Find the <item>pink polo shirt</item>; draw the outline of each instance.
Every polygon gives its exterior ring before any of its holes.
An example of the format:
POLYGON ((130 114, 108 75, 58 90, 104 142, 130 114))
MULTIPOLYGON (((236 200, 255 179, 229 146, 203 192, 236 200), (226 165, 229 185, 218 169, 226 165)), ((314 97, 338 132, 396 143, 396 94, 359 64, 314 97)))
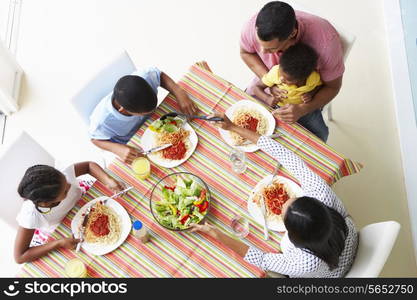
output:
MULTIPOLYGON (((344 72, 343 49, 338 33, 332 25, 325 19, 300 11, 295 11, 296 18, 298 23, 298 33, 296 39, 297 42, 302 42, 308 45, 314 49, 318 56, 318 62, 317 69, 323 81, 330 81, 342 76, 344 72)), ((269 70, 275 65, 279 64, 280 54, 276 53, 262 53, 261 48, 257 40, 257 35, 255 26, 257 15, 256 13, 244 26, 242 31, 240 44, 243 49, 250 53, 257 53, 269 70)))

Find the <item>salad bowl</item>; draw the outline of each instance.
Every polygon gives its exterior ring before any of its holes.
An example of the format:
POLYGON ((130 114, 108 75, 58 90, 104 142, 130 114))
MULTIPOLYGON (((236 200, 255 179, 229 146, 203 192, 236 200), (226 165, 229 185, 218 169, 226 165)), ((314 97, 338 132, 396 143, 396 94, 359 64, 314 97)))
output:
POLYGON ((150 210, 155 220, 162 226, 167 229, 175 231, 182 231, 190 229, 191 224, 197 224, 203 221, 209 212, 210 206, 210 192, 206 183, 199 177, 193 174, 186 172, 177 172, 168 175, 159 180, 157 184, 153 187, 150 199, 150 210))

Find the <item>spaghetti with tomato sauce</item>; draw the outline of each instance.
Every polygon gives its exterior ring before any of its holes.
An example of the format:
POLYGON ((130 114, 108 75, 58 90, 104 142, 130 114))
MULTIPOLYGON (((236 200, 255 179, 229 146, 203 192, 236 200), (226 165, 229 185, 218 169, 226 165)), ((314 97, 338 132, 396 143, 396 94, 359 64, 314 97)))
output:
POLYGON ((109 220, 108 216, 104 215, 99 215, 96 220, 92 223, 90 227, 92 232, 97 236, 104 236, 109 234, 110 230, 108 227, 109 225, 109 220))
MULTIPOLYGON (((237 109, 233 112, 233 116, 231 120, 234 124, 240 127, 251 130, 251 131, 256 132, 261 135, 263 135, 267 132, 268 128, 268 123, 266 117, 261 114, 260 112, 255 109, 244 107, 237 109)), ((230 132, 231 137, 234 145, 242 145, 247 140, 235 132, 230 132)))
POLYGON ((163 150, 162 156, 167 159, 176 160, 180 160, 184 158, 187 151, 187 149, 185 144, 183 141, 179 141, 179 142, 163 150))
POLYGON ((267 208, 270 212, 276 215, 281 215, 282 211, 282 207, 285 202, 289 199, 289 196, 282 183, 274 183, 264 189, 263 194, 267 208))
POLYGON ((87 243, 98 243, 106 245, 112 244, 118 241, 121 233, 121 227, 119 218, 113 209, 101 203, 101 201, 97 201, 91 208, 87 223, 86 225, 84 238, 87 243))

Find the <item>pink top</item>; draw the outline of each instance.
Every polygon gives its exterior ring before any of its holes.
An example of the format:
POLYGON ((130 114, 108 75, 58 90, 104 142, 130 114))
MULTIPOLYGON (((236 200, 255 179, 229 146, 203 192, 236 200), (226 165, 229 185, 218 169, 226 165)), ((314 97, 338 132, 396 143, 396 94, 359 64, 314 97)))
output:
MULTIPOLYGON (((317 69, 323 81, 330 81, 342 76, 344 72, 343 49, 338 33, 332 25, 325 19, 300 11, 295 11, 296 18, 298 23, 298 31, 296 41, 305 43, 314 49, 318 56, 318 65, 317 69)), ((262 53, 261 48, 257 40, 257 35, 255 26, 257 15, 256 13, 244 26, 242 31, 240 44, 243 49, 250 53, 257 53, 269 70, 275 65, 279 64, 280 54, 276 53, 262 53)))

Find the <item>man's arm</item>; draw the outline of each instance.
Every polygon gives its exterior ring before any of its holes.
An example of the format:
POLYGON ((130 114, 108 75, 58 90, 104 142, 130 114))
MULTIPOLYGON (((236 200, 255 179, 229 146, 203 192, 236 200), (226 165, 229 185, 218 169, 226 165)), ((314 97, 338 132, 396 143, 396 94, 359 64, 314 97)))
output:
POLYGON ((255 73, 258 78, 262 78, 269 71, 268 69, 261 59, 257 53, 250 53, 245 50, 241 47, 240 50, 240 55, 242 59, 249 68, 255 73))
POLYGON ((139 157, 143 155, 140 150, 130 146, 122 144, 115 143, 108 140, 103 140, 91 139, 91 142, 98 147, 104 150, 109 151, 115 154, 127 164, 131 164, 135 158, 139 157))
POLYGON ((323 107, 331 101, 339 92, 342 85, 342 80, 343 76, 331 81, 325 82, 321 88, 314 96, 312 100, 306 103, 295 105, 287 105, 281 108, 274 111, 274 115, 276 115, 283 121, 287 123, 292 123, 296 122, 303 116, 314 111, 323 107))

